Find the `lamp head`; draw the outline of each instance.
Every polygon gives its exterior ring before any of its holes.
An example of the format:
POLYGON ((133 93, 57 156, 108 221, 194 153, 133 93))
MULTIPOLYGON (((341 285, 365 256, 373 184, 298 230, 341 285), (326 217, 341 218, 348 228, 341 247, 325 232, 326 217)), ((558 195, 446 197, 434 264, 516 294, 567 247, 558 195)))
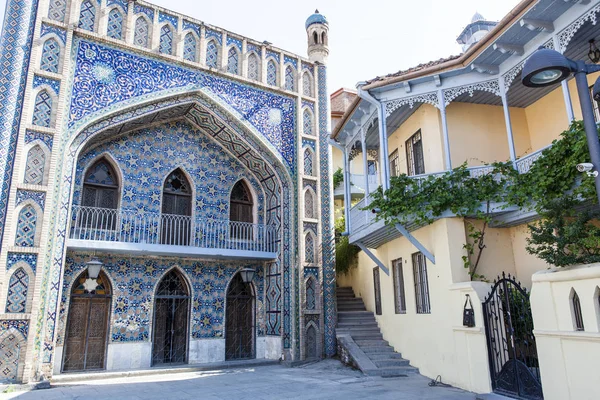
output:
POLYGON ((252 282, 254 275, 256 271, 254 268, 246 267, 247 268, 243 268, 240 272, 242 280, 244 283, 248 283, 252 282))
POLYGON ((98 278, 103 263, 98 260, 98 259, 94 257, 94 258, 87 262, 86 265, 88 272, 89 278, 95 280, 98 278))
POLYGON ((557 51, 541 47, 531 55, 525 62, 522 73, 522 84, 528 87, 543 87, 555 84, 565 79, 572 73, 574 68, 571 61, 557 51))

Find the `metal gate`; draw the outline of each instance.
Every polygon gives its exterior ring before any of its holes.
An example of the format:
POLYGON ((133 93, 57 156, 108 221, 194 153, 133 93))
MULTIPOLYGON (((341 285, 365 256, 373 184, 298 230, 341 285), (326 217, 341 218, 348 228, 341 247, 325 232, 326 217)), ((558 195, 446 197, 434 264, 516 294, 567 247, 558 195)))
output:
POLYGON ((487 342, 490 370, 493 390, 498 393, 521 399, 535 400, 543 398, 538 358, 535 339, 533 332, 533 322, 529 299, 529 295, 514 278, 503 273, 494 283, 492 290, 483 304, 483 311, 487 342))
POLYGON ((154 332, 152 358, 152 365, 177 364, 185 363, 187 359, 188 328, 190 297, 187 285, 183 277, 177 270, 173 269, 160 281, 155 299, 154 316, 154 332))
POLYGON ((254 340, 254 297, 251 285, 244 283, 239 273, 232 278, 227 294, 226 313, 226 334, 225 338, 226 344, 226 360, 237 359, 249 359, 254 358, 254 351, 255 347, 254 340))

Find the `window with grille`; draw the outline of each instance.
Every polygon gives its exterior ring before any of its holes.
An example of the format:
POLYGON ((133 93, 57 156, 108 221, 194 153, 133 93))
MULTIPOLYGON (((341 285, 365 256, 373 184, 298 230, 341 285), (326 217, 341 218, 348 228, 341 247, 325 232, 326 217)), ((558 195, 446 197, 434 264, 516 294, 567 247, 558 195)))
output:
POLYGON ((416 311, 419 314, 428 314, 431 312, 430 303, 426 260, 424 255, 420 252, 412 254, 413 271, 414 285, 415 289, 416 311))
POLYGON ((373 160, 369 160, 367 161, 368 167, 368 175, 371 176, 377 175, 377 162, 373 160))
POLYGON ((406 314, 406 304, 404 282, 403 270, 402 265, 402 258, 400 258, 392 261, 393 273, 394 292, 395 306, 395 314, 406 314))
MULTIPOLYGON (((238 181, 233 188, 230 197, 230 221, 234 222, 253 223, 253 199, 249 189, 244 181, 238 181)), ((231 238, 244 239, 248 240, 253 237, 252 226, 239 224, 232 224, 230 234, 231 238)))
POLYGON ((595 100, 594 101, 593 94, 593 85, 589 87, 590 95, 592 102, 593 105, 594 115, 596 123, 600 123, 600 111, 599 102, 595 100))
POLYGON ((405 142, 406 147, 407 165, 407 170, 409 176, 417 175, 425 173, 422 138, 421 130, 419 130, 405 142))
POLYGON ((576 331, 585 331, 584 325, 581 307, 580 301, 579 297, 573 289, 572 293, 571 302, 574 323, 574 327, 576 331))
POLYGON ((81 205, 88 208, 82 208, 79 212, 77 219, 79 227, 84 227, 103 230, 111 230, 115 229, 117 216, 115 211, 110 211, 117 209, 118 201, 119 183, 114 170, 108 162, 104 159, 100 159, 87 171, 84 180, 81 205), (99 208, 104 210, 94 210, 99 208))
POLYGON ((389 156, 390 168, 390 172, 391 176, 398 176, 400 175, 399 162, 399 154, 397 149, 396 148, 389 156))
POLYGON ((375 300, 375 304, 376 314, 378 315, 382 315, 381 297, 380 276, 379 271, 379 267, 374 267, 373 270, 374 292, 375 300))
POLYGON ((161 244, 176 245, 182 245, 187 246, 189 243, 191 228, 192 187, 182 170, 179 168, 169 174, 163 185, 162 211, 161 220, 162 229, 161 236, 161 244))

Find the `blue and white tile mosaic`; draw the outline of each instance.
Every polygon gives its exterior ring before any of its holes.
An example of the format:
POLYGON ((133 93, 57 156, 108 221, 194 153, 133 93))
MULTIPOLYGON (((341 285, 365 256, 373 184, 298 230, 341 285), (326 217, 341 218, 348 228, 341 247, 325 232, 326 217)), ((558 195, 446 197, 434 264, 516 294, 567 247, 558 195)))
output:
POLYGON ((38 140, 42 142, 47 146, 49 150, 52 150, 53 144, 53 135, 35 131, 33 130, 26 130, 24 141, 26 145, 34 141, 38 140))
POLYGON ((42 39, 45 35, 52 34, 50 33, 56 34, 57 37, 62 40, 62 42, 63 46, 66 42, 66 32, 65 30, 55 26, 49 24, 43 23, 42 23, 40 36, 42 39))
POLYGON ((125 0, 107 0, 107 4, 108 6, 117 5, 121 7, 126 14, 128 10, 128 8, 129 2, 125 0))
POLYGON ((205 31, 205 36, 207 40, 211 38, 213 38, 217 41, 219 45, 222 45, 222 40, 223 36, 222 33, 208 28, 206 28, 205 31))
POLYGON ((168 22, 172 24, 175 29, 177 29, 178 25, 178 19, 177 17, 167 13, 159 12, 159 23, 168 22))
POLYGON ((151 8, 142 6, 142 5, 136 3, 134 6, 134 13, 137 14, 141 13, 146 15, 150 20, 151 21, 153 21, 154 17, 154 10, 151 8))
POLYGON ((6 269, 8 271, 18 263, 23 262, 27 264, 31 269, 34 274, 36 273, 37 265, 37 254, 8 252, 7 257, 7 265, 6 269))
POLYGON ((242 48, 242 40, 228 35, 227 38, 227 46, 235 45, 241 52, 242 48))
POLYGON ((0 320, 0 334, 6 331, 11 329, 15 329, 22 334, 24 338, 27 338, 29 329, 29 320, 0 320))
POLYGON ((33 88, 36 88, 40 86, 45 85, 49 86, 56 93, 54 94, 59 94, 60 90, 60 81, 37 75, 34 75, 33 84, 33 88))
POLYGON ((45 208, 45 203, 46 193, 41 191, 24 190, 18 189, 16 196, 16 206, 17 206, 27 200, 31 200, 38 204, 42 210, 45 208))
POLYGON ((297 59, 286 55, 284 57, 284 62, 285 64, 289 64, 293 65, 296 70, 297 68, 297 59))
POLYGON ((182 29, 183 31, 190 30, 194 32, 200 37, 201 31, 200 25, 197 24, 186 20, 184 19, 182 23, 182 29))

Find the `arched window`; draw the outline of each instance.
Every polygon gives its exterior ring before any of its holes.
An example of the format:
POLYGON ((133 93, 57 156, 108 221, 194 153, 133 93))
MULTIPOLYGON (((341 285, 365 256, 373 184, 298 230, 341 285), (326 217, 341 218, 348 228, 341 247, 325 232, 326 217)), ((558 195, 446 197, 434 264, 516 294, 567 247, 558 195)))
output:
POLYGON ((51 127, 52 123, 52 99, 50 95, 46 90, 41 90, 37 95, 35 99, 33 115, 32 121, 33 125, 45 127, 51 127))
POLYGON ((304 175, 310 176, 314 176, 314 157, 313 153, 310 149, 306 148, 304 152, 304 175))
POLYGON ((306 359, 311 359, 318 358, 318 338, 317 331, 313 324, 310 324, 306 330, 305 347, 305 355, 306 359))
POLYGON ((228 66, 227 68, 229 73, 234 74, 239 74, 239 57, 237 49, 233 46, 229 49, 228 54, 228 66))
POLYGON ((318 44, 319 42, 319 38, 317 32, 313 32, 313 42, 314 44, 318 44))
POLYGON ((96 8, 95 4, 89 0, 84 0, 81 4, 80 14, 79 19, 79 28, 93 32, 95 30, 96 8))
POLYGON ((42 52, 40 67, 41 70, 49 72, 58 73, 59 69, 60 56, 61 48, 58 42, 54 38, 50 38, 44 42, 42 52))
POLYGON ((323 44, 327 44, 327 37, 325 32, 322 32, 321 37, 321 43, 323 44))
POLYGON ((23 313, 27 312, 27 295, 29 288, 29 276, 23 268, 18 268, 12 275, 9 281, 6 308, 6 313, 23 313))
POLYGON ((246 183, 241 180, 236 183, 231 191, 230 200, 230 221, 234 221, 252 223, 254 219, 253 216, 253 200, 252 195, 246 183))
POLYGON ((160 31, 160 40, 159 49, 160 53, 164 54, 173 55, 173 31, 169 25, 165 23, 162 27, 160 31))
POLYGON ((295 77, 294 68, 290 65, 288 65, 285 70, 285 89, 291 91, 295 91, 295 77))
POLYGON ((25 205, 20 212, 18 218, 15 245, 25 247, 35 247, 35 240, 37 219, 37 215, 36 211, 32 205, 25 205))
POLYGON ((313 120, 311 112, 307 109, 305 109, 303 113, 303 133, 306 135, 310 136, 314 136, 313 129, 313 120))
POLYGON ((163 186, 162 213, 161 219, 162 229, 161 243, 164 244, 187 246, 189 244, 191 221, 192 188, 183 171, 178 168, 167 176, 163 186))
POLYGON ((48 13, 48 18, 56 21, 63 22, 65 21, 66 9, 66 0, 50 0, 49 8, 48 13))
POLYGON ((149 28, 147 20, 143 16, 139 16, 135 22, 134 43, 135 45, 147 48, 149 47, 149 28))
POLYGON ((307 280, 306 285, 306 309, 310 310, 314 310, 317 308, 316 299, 317 288, 316 281, 314 277, 311 277, 307 280))
POLYGON ((85 207, 89 207, 109 209, 116 209, 118 204, 119 185, 118 178, 114 170, 107 160, 103 158, 95 163, 92 167, 87 170, 84 180, 81 205, 85 207))
POLYGON ((273 86, 277 86, 277 67, 276 63, 272 60, 269 60, 267 66, 267 84, 273 86))
POLYGON ((305 237, 305 262, 308 263, 315 263, 315 242, 314 237, 311 233, 307 233, 305 237))
POLYGON ((305 218, 309 218, 312 219, 316 218, 315 205, 313 193, 310 189, 305 191, 304 200, 305 214, 305 218))
POLYGON ((28 151, 27 156, 24 179, 24 183, 37 185, 41 185, 45 184, 45 173, 46 155, 44 151, 40 145, 35 145, 28 151))
POLYGON ((313 97, 312 89, 313 85, 312 84, 312 80, 310 74, 306 71, 303 75, 303 95, 306 96, 313 97))
POLYGON ((248 78, 255 81, 259 81, 260 79, 260 62, 258 57, 255 53, 251 53, 248 57, 248 78))
POLYGON ((584 325, 581 307, 579 296, 577 295, 576 291, 572 289, 571 298, 571 307, 572 307, 574 327, 576 331, 585 331, 584 325))
POLYGON ((110 12, 108 17, 107 30, 107 36, 114 39, 121 40, 123 39, 123 15, 117 8, 113 8, 110 12))
POLYGON ((206 54, 206 66, 214 68, 218 68, 219 64, 219 47, 215 40, 210 40, 207 45, 206 54))
POLYGON ((184 45, 183 56, 184 60, 195 62, 197 61, 197 43, 196 39, 192 33, 186 33, 184 40, 184 45))

